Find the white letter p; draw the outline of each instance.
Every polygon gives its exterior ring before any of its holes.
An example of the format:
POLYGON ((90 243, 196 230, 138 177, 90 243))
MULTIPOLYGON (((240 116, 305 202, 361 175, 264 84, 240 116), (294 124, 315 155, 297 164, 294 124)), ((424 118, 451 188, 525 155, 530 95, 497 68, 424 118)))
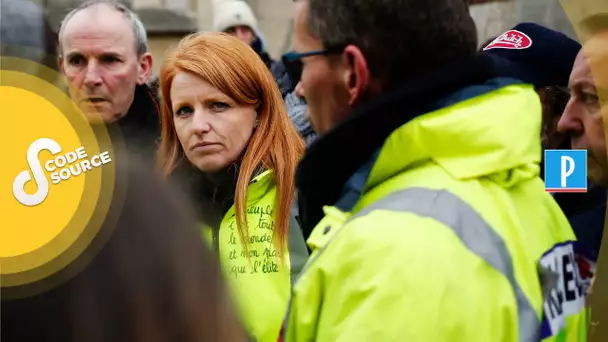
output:
POLYGON ((564 188, 567 186, 566 183, 567 178, 572 175, 575 169, 575 163, 571 156, 562 156, 561 159, 561 187, 564 188))

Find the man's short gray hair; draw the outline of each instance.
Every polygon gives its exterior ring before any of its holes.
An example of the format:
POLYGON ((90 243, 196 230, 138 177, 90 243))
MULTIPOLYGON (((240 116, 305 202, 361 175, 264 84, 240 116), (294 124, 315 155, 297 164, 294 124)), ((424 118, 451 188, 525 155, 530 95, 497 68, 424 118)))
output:
POLYGON ((110 0, 91 0, 86 2, 85 2, 76 8, 70 11, 62 20, 58 36, 59 54, 63 55, 62 40, 63 32, 67 23, 76 13, 96 5, 106 5, 123 14, 131 23, 132 29, 135 39, 135 51, 139 57, 148 51, 147 36, 145 28, 138 15, 126 6, 116 1, 110 0))
POLYGON ((351 44, 357 46, 365 56, 371 73, 389 86, 411 79, 439 66, 475 55, 477 48, 477 31, 465 0, 308 0, 308 28, 310 33, 321 41, 326 49, 342 49, 351 44))

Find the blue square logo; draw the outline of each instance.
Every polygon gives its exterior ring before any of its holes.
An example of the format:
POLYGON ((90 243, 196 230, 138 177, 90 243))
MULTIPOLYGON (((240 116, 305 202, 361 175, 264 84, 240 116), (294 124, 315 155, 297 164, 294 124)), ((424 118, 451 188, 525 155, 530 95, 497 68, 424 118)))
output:
POLYGON ((544 154, 545 158, 545 190, 548 192, 587 192, 587 150, 545 150, 544 154))

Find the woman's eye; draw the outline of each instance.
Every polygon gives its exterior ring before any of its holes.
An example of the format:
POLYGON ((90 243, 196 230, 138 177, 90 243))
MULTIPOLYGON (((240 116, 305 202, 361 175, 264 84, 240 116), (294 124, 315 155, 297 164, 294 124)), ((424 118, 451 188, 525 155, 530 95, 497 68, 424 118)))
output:
POLYGON ((226 103, 222 102, 211 102, 210 105, 211 109, 215 111, 224 111, 230 108, 230 105, 226 103))
POLYGON ((191 107, 187 106, 184 106, 175 111, 175 115, 178 116, 183 116, 188 115, 193 113, 193 109, 191 107))

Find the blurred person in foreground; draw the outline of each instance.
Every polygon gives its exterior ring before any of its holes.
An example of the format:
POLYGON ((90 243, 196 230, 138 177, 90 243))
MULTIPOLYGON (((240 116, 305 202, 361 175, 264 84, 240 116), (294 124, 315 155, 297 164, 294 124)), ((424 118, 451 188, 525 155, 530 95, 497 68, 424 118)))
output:
POLYGON ((266 50, 257 19, 247 2, 240 0, 227 0, 217 2, 214 7, 214 15, 213 22, 214 30, 220 32, 224 32, 236 37, 251 47, 262 59, 273 75, 284 99, 286 104, 288 114, 297 130, 304 139, 307 145, 309 144, 317 137, 306 114, 306 103, 303 97, 298 95, 296 90, 297 80, 292 79, 293 75, 288 69, 284 57, 281 61, 272 59, 266 50))
MULTIPOLYGON (((188 204, 162 183, 144 162, 133 162, 126 172, 128 185, 122 206, 111 209, 121 211, 117 221, 107 220, 99 235, 79 258, 91 260, 83 270, 57 287, 42 293, 22 299, 2 299, 0 339, 4 342, 22 341, 51 342, 87 341, 92 342, 179 342, 221 341, 240 342, 248 341, 232 307, 222 277, 218 260, 200 238, 196 222, 188 204), (99 240, 107 234, 112 234, 95 256, 99 240)), ((129 160, 138 160, 136 155, 129 160)), ((115 204, 120 200, 114 198, 115 204)))
POLYGON ((0 55, 3 57, 14 57, 26 59, 43 65, 56 70, 56 36, 49 24, 43 8, 32 2, 24 0, 2 0, 0 3, 0 55))
POLYGON ((66 15, 62 22, 59 32, 59 65, 68 82, 71 97, 85 113, 100 117, 105 122, 119 129, 129 150, 153 160, 159 134, 159 105, 146 83, 150 75, 152 64, 152 56, 147 50, 147 38, 145 28, 135 13, 123 5, 111 0, 94 0, 86 2, 66 15))
POLYGON ((584 194, 563 194, 555 199, 571 197, 576 206, 571 207, 567 213, 572 226, 576 233, 582 250, 588 259, 588 263, 585 268, 589 271, 588 278, 593 276, 601 245, 604 229, 606 210, 606 188, 608 184, 608 164, 605 134, 605 119, 608 96, 608 35, 608 13, 592 15, 583 21, 581 25, 583 32, 590 37, 584 44, 575 61, 569 84, 571 97, 563 114, 558 123, 558 131, 569 136, 572 149, 587 149, 587 172, 589 181, 588 192, 584 194))
POLYGON ((208 225, 203 231, 221 260, 242 317, 252 338, 257 341, 276 341, 290 294, 291 285, 309 255, 293 210, 295 168, 304 150, 303 142, 289 120, 278 88, 261 59, 257 58, 254 51, 238 39, 223 33, 193 34, 183 39, 175 50, 169 52, 161 69, 160 86, 162 97, 162 137, 158 160, 163 172, 168 178, 184 184, 208 225))
POLYGON ((585 305, 572 242, 575 238, 567 220, 551 196, 545 192, 539 173, 541 145, 541 103, 533 87, 510 77, 489 56, 477 54, 477 31, 464 0, 399 1, 301 0, 296 2, 294 50, 304 65, 300 81, 314 128, 323 135, 310 146, 298 167, 296 179, 302 228, 313 256, 295 284, 282 336, 284 341, 523 341, 586 340, 585 305))

